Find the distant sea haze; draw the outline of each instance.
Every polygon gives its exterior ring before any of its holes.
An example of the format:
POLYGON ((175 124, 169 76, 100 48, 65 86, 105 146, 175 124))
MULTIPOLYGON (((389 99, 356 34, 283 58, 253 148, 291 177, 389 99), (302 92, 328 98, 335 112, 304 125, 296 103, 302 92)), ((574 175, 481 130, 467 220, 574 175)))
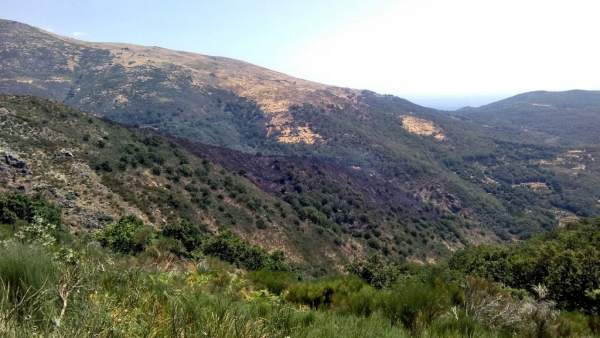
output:
POLYGON ((422 106, 443 110, 447 110, 451 111, 470 106, 471 107, 477 107, 491 103, 510 96, 510 94, 499 94, 497 95, 475 96, 422 96, 404 96, 409 100, 422 106))

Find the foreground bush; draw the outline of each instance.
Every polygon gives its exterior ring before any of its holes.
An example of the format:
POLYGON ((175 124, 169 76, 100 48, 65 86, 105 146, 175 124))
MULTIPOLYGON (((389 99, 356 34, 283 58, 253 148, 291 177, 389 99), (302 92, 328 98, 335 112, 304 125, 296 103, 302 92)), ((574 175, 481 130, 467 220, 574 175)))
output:
POLYGON ((384 312, 393 323, 400 323, 409 330, 414 333, 420 333, 438 317, 449 311, 451 306, 457 306, 462 305, 463 299, 462 291, 455 284, 446 282, 437 278, 436 276, 432 276, 429 280, 422 281, 415 278, 408 279, 395 285, 392 289, 386 292, 382 299, 381 306, 384 312))
POLYGON ((408 264, 404 263, 388 263, 383 257, 373 256, 364 261, 358 261, 351 264, 347 267, 348 272, 355 275, 364 280, 369 284, 377 288, 390 287, 404 274, 408 272, 410 268, 408 264))
POLYGON ((285 271, 258 270, 249 272, 248 277, 251 281, 261 288, 263 288, 277 295, 279 295, 284 291, 288 289, 292 284, 298 281, 299 277, 298 275, 291 272, 285 271))
MULTIPOLYGON (((489 279, 458 274, 441 264, 421 267, 395 263, 392 269, 376 259, 358 266, 356 276, 337 276, 312 279, 298 271, 279 271, 287 269, 282 256, 249 244, 230 232, 212 235, 190 224, 182 223, 166 227, 159 234, 134 217, 120 219, 98 235, 101 242, 80 240, 60 241, 51 236, 51 228, 36 214, 29 223, 19 219, 19 229, 0 244, 0 336, 7 337, 261 337, 498 337, 591 337, 600 335, 600 317, 576 311, 561 311, 547 286, 539 284, 526 289, 511 289, 489 279)), ((455 261, 478 262, 480 257, 460 253, 455 261)), ((586 241, 562 234, 549 237, 549 241, 568 237, 575 245, 586 241)), ((503 265, 484 265, 482 271, 505 271, 503 265)), ((484 256, 483 262, 493 262, 490 258, 498 255, 484 256)), ((499 257, 510 257, 511 252, 505 252, 499 257)))
POLYGON ((187 254, 191 254, 195 250, 199 248, 202 242, 202 238, 205 237, 207 232, 204 226, 185 221, 167 224, 161 231, 161 235, 168 238, 171 238, 180 242, 187 254))
POLYGON ((337 307, 339 308, 347 304, 347 299, 367 286, 357 278, 330 278, 317 281, 313 281, 301 282, 293 284, 288 288, 285 300, 295 303, 307 305, 314 309, 337 307))
POLYGON ((460 271, 465 274, 482 276, 500 282, 513 288, 527 290, 535 294, 534 286, 541 285, 547 288, 547 298, 556 302, 560 308, 571 310, 580 310, 598 314, 600 310, 600 220, 596 220, 555 230, 517 245, 508 246, 483 246, 465 250, 454 255, 450 260, 450 267, 460 271))

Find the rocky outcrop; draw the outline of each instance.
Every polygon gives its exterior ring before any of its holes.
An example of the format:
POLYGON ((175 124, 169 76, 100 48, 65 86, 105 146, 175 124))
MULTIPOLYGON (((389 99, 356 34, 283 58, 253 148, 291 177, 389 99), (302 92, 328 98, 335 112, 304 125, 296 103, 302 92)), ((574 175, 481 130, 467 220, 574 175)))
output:
POLYGON ((8 153, 4 153, 3 157, 5 164, 16 169, 21 173, 24 174, 28 174, 29 172, 29 167, 28 167, 26 162, 18 158, 16 155, 8 153))

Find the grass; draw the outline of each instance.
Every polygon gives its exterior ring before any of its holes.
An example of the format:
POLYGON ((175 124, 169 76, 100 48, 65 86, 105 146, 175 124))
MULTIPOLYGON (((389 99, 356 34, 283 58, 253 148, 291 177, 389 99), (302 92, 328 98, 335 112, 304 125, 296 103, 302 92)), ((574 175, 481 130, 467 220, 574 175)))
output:
MULTIPOLYGON (((395 289, 377 290, 357 280, 340 278, 336 280, 294 282, 284 289, 281 296, 267 290, 250 275, 232 266, 210 260, 178 262, 166 269, 157 262, 140 257, 114 256, 92 244, 82 249, 74 279, 80 282, 70 297, 68 306, 60 326, 55 323, 63 305, 60 298, 53 293, 61 284, 69 265, 58 263, 60 279, 40 284, 44 292, 32 295, 34 307, 24 308, 34 314, 43 300, 47 305, 36 322, 5 316, 10 312, 8 307, 0 308, 0 335, 7 336, 91 337, 510 337, 508 333, 486 327, 479 321, 463 312, 461 305, 451 306, 448 292, 426 287, 416 282, 397 285, 395 289), (334 294, 331 303, 324 302, 317 308, 303 305, 288 299, 295 282, 323 291, 332 285, 344 291, 334 294)), ((40 266, 33 260, 24 260, 25 272, 40 266)), ((1 256, 0 261, 6 267, 7 256, 1 256)), ((581 327, 582 318, 576 318, 581 327)), ((589 334, 589 329, 579 330, 589 334)), ((2 289, 3 298, 7 290, 2 289)))
POLYGON ((49 253, 41 248, 17 243, 10 243, 0 248, 0 306, 5 318, 21 321, 25 320, 35 322, 43 319, 49 312, 52 300, 55 296, 55 291, 50 288, 57 283, 58 271, 49 253))

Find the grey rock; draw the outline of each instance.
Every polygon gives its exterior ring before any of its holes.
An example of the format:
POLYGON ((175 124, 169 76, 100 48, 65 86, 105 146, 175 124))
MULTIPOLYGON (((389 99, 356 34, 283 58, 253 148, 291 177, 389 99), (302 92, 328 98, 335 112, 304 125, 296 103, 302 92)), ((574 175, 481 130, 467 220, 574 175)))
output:
POLYGON ((69 150, 63 148, 63 149, 60 150, 60 154, 64 157, 74 158, 74 154, 69 150))
POLYGON ((29 173, 29 169, 26 162, 13 155, 9 153, 5 153, 4 158, 4 160, 7 165, 17 169, 22 173, 25 174, 29 173))

